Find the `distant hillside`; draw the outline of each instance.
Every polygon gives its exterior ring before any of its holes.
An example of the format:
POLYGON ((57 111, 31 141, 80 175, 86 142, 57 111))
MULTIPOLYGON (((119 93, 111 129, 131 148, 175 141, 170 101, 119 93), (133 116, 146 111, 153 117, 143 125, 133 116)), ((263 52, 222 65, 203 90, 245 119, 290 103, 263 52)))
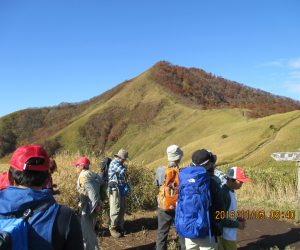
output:
POLYGON ((125 84, 124 83, 102 94, 87 101, 84 101, 80 103, 63 103, 57 106, 40 108, 31 108, 15 112, 5 116, 0 119, 0 158, 6 154, 11 152, 19 145, 31 143, 38 143, 47 146, 49 151, 53 152, 61 147, 59 141, 59 137, 53 137, 56 133, 70 124, 80 116, 85 111, 92 107, 97 103, 105 103, 110 98, 119 92, 125 84))
POLYGON ((200 69, 183 67, 171 65, 170 63, 162 61, 153 66, 151 70, 153 80, 163 86, 169 91, 188 103, 192 103, 197 105, 203 109, 226 108, 241 108, 250 110, 249 116, 254 117, 263 117, 271 114, 282 113, 300 109, 300 102, 284 97, 276 96, 262 90, 256 89, 225 79, 221 77, 217 77, 200 69))
POLYGON ((221 159, 225 161, 239 160, 241 154, 254 149, 275 133, 276 129, 280 128, 285 120, 298 119, 300 111, 279 115, 271 116, 267 115, 282 113, 300 109, 300 103, 287 98, 275 96, 263 91, 255 89, 218 77, 214 76, 199 69, 174 66, 166 62, 159 62, 145 72, 133 79, 125 82, 102 94, 87 101, 75 104, 69 104, 65 103, 55 107, 40 108, 22 110, 8 115, 0 119, 0 157, 9 154, 19 145, 29 143, 37 143, 45 145, 50 153, 62 148, 71 151, 92 152, 99 154, 106 152, 114 152, 121 147, 129 148, 131 158, 143 161, 147 164, 153 163, 164 156, 165 147, 172 143, 180 144, 189 152, 200 147, 222 148, 221 159), (244 143, 242 137, 249 138, 244 143), (258 120, 253 117, 265 117, 258 120), (239 143, 242 139, 243 145, 239 143))

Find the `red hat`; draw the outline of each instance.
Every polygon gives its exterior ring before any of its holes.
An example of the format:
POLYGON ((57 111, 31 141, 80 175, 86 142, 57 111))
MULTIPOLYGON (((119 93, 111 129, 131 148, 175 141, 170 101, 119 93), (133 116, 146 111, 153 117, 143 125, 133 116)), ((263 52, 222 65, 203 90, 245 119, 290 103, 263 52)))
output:
POLYGON ((76 166, 76 165, 80 165, 81 164, 85 166, 90 165, 90 162, 88 158, 86 157, 81 157, 76 161, 71 163, 71 165, 76 166))
POLYGON ((251 179, 246 177, 244 171, 241 167, 233 167, 228 170, 227 178, 228 177, 230 179, 235 179, 245 183, 251 182, 251 179))
POLYGON ((10 162, 10 166, 19 171, 29 170, 36 171, 48 171, 49 169, 49 159, 48 155, 46 151, 42 146, 36 145, 26 145, 20 147, 15 150, 11 158, 10 162))

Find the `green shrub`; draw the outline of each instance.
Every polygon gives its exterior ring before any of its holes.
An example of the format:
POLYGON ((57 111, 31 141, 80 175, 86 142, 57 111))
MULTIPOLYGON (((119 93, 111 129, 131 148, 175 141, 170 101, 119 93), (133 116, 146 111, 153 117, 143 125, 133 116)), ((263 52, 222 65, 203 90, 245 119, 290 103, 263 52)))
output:
POLYGON ((223 134, 221 137, 223 139, 225 139, 229 136, 227 134, 223 134))

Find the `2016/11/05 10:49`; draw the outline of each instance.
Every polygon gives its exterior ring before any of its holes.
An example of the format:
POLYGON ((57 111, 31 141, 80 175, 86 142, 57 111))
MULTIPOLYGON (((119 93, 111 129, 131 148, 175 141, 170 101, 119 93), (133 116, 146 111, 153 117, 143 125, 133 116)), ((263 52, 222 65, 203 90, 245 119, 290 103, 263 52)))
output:
POLYGON ((290 220, 294 220, 296 215, 295 210, 289 210, 285 211, 277 210, 271 210, 267 212, 264 210, 238 210, 236 211, 216 211, 215 218, 217 220, 222 220, 226 219, 233 220, 237 219, 238 220, 266 220, 264 219, 276 220, 285 219, 290 220))

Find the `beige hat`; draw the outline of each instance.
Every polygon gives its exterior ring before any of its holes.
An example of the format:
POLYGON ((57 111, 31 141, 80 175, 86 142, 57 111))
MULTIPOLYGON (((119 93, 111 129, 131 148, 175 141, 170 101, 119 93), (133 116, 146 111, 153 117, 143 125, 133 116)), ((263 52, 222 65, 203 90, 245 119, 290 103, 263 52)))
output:
POLYGON ((167 149, 167 153, 168 161, 175 161, 181 159, 183 155, 183 151, 178 147, 180 146, 174 145, 170 145, 167 149))
POLYGON ((122 148, 122 149, 119 150, 117 154, 113 155, 116 157, 118 157, 124 160, 128 160, 128 151, 122 148))

